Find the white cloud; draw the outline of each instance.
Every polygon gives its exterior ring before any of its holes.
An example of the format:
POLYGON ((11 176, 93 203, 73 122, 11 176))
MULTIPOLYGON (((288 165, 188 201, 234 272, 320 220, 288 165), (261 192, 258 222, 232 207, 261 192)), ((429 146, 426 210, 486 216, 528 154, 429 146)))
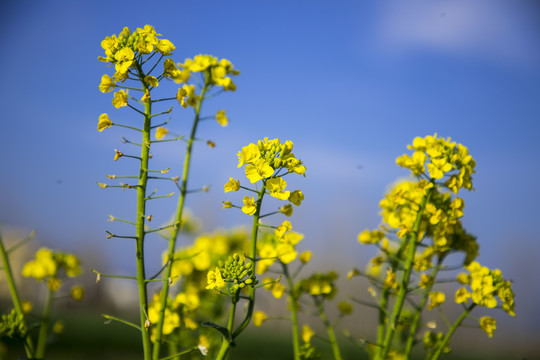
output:
POLYGON ((514 63, 530 63, 538 60, 540 53, 537 43, 539 38, 538 27, 534 22, 534 15, 530 15, 525 2, 517 1, 512 4, 507 4, 497 1, 471 1, 456 0, 452 1, 386 1, 380 12, 381 17, 376 30, 381 44, 386 51, 395 51, 400 52, 421 49, 433 50, 468 56, 487 58, 491 60, 514 63))

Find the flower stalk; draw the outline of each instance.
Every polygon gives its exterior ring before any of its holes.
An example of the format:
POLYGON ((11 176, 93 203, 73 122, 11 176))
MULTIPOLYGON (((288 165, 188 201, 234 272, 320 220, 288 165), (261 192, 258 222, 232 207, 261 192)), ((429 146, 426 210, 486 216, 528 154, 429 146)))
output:
POLYGON ((177 226, 173 227, 169 240, 167 255, 168 262, 162 277, 163 283, 163 287, 161 292, 160 303, 159 319, 156 325, 156 335, 153 352, 153 359, 158 360, 160 355, 160 346, 163 340, 163 326, 165 318, 165 311, 170 287, 169 280, 171 276, 174 260, 174 252, 181 227, 183 213, 187 189, 188 179, 191 161, 192 149, 196 134, 200 118, 200 114, 204 97, 210 86, 209 76, 206 76, 206 80, 201 92, 199 101, 195 109, 195 115, 189 139, 187 141, 186 151, 183 166, 183 171, 180 186, 180 193, 177 208, 175 215, 174 222, 177 226))

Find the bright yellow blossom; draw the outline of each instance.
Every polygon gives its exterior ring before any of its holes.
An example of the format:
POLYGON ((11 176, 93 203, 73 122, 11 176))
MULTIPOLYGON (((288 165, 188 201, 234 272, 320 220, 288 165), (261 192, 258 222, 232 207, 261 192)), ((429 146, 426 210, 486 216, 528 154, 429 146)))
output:
POLYGON ((298 257, 300 261, 304 264, 308 263, 311 260, 312 256, 312 252, 308 250, 303 252, 298 257))
POLYGON ((303 325, 302 332, 302 339, 305 343, 309 343, 311 339, 315 334, 315 332, 307 325, 303 325))
POLYGON ((482 330, 486 332, 487 335, 491 338, 493 335, 493 333, 496 328, 496 321, 495 319, 488 316, 484 316, 479 319, 479 322, 482 330))
POLYGON ((251 181, 249 182, 254 183, 265 178, 271 177, 275 170, 263 159, 258 159, 253 165, 251 164, 246 165, 245 169, 246 177, 251 181))
POLYGON ((106 93, 112 91, 115 87, 116 85, 114 81, 109 75, 105 74, 104 74, 101 79, 101 82, 99 86, 99 90, 104 93, 106 93))
POLYGON ((206 289, 220 289, 224 287, 225 283, 222 277, 220 270, 216 267, 215 270, 210 270, 207 275, 207 280, 208 286, 207 284, 206 289))
POLYGON ((458 304, 462 303, 466 303, 469 298, 471 298, 471 293, 464 288, 461 288, 457 290, 455 294, 455 302, 458 304))
POLYGON ((113 106, 115 106, 115 108, 119 108, 124 107, 128 105, 128 95, 127 91, 121 90, 114 94, 112 101, 113 106))
POLYGON ((256 213, 257 207, 256 203, 253 197, 251 197, 245 196, 243 200, 244 206, 243 204, 242 210, 245 214, 250 215, 252 215, 256 213))
POLYGON ((155 136, 158 140, 163 138, 164 137, 168 134, 168 130, 166 128, 162 127, 158 127, 156 130, 155 136))
POLYGON ((169 55, 176 49, 174 45, 169 40, 165 39, 159 39, 157 44, 156 47, 157 49, 162 55, 167 56, 169 55))
POLYGON ((442 292, 432 292, 430 293, 429 294, 429 299, 428 310, 431 310, 435 307, 437 307, 444 303, 445 299, 445 294, 442 292))
POLYGON ((101 132, 105 129, 111 127, 113 124, 111 120, 109 119, 108 114, 105 113, 100 115, 97 129, 100 133, 101 132))
POLYGON ((288 199, 290 202, 297 206, 300 206, 302 201, 304 200, 304 196, 301 190, 294 190, 290 195, 288 199))
POLYGON ((235 180, 234 178, 230 177, 229 181, 224 185, 224 192, 226 193, 232 191, 238 191, 240 188, 240 184, 239 180, 235 180))
POLYGON ((154 88, 160 85, 157 79, 153 76, 147 75, 146 77, 145 75, 144 81, 145 83, 153 88, 154 88))
POLYGON ((242 165, 255 162, 256 160, 260 158, 260 154, 258 146, 252 143, 248 145, 243 147, 242 149, 237 155, 239 159, 239 163, 237 167, 241 167, 242 165))
POLYGON ((269 318, 268 317, 265 312, 260 311, 256 311, 253 315, 253 320, 254 324, 256 327, 260 327, 264 321, 265 321, 269 318))
POLYGON ((283 178, 279 177, 275 178, 267 179, 266 183, 266 187, 270 193, 271 196, 277 198, 281 200, 286 200, 290 197, 290 192, 284 190, 287 184, 287 183, 283 178))
POLYGON ((216 113, 215 117, 216 121, 222 126, 227 126, 229 120, 225 113, 225 110, 220 110, 216 113))

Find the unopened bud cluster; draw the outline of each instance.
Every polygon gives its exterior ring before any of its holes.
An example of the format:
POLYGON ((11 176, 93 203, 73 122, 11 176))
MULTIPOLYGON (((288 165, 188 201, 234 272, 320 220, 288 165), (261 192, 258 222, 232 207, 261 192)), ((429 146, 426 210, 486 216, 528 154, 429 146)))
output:
POLYGON ((233 292, 243 288, 247 285, 253 286, 257 284, 257 280, 253 276, 253 263, 248 261, 247 265, 244 260, 242 260, 238 254, 234 254, 233 256, 229 256, 225 262, 221 261, 218 262, 218 267, 222 275, 224 281, 227 282, 233 283, 232 288, 233 292))

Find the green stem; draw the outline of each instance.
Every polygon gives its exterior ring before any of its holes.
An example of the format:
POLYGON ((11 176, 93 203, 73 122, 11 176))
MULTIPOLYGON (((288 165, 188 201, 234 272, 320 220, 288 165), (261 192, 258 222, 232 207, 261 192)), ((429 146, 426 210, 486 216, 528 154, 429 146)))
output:
POLYGON ((201 91, 201 99, 198 103, 195 109, 195 115, 189 139, 187 141, 187 145, 183 167, 183 171, 180 189, 180 193, 174 222, 179 225, 174 227, 169 240, 169 244, 167 254, 169 261, 167 266, 163 275, 163 288, 161 292, 160 303, 161 304, 158 322, 156 326, 156 334, 153 352, 153 359, 158 360, 160 355, 160 349, 163 338, 163 328, 166 304, 170 287, 169 280, 171 276, 174 259, 174 252, 178 236, 180 231, 186 194, 187 190, 188 178, 191 160, 192 149, 200 117, 200 113, 204 96, 210 86, 209 77, 207 77, 206 81, 201 91))
MULTIPOLYGON (((251 237, 251 246, 250 255, 252 264, 253 273, 251 277, 255 282, 256 278, 255 274, 256 264, 256 250, 260 216, 260 212, 262 205, 262 200, 266 189, 264 184, 259 192, 258 191, 257 208, 255 213, 253 216, 252 230, 251 237)), ((246 316, 243 321, 233 334, 233 340, 237 336, 246 328, 250 321, 252 316, 254 306, 255 298, 255 293, 256 287, 250 286, 249 291, 249 301, 246 316)))
POLYGON ((386 331, 385 338, 379 353, 378 359, 381 360, 385 359, 390 349, 398 320, 401 314, 407 293, 414 262, 414 257, 418 240, 421 223, 425 207, 430 197, 432 190, 430 187, 422 198, 412 230, 408 237, 407 245, 408 247, 408 253, 405 262, 405 272, 402 279, 401 284, 393 310, 386 331))
POLYGON ((446 346, 448 345, 450 339, 454 333, 464 320, 475 307, 477 305, 473 302, 462 314, 456 321, 449 330, 442 342, 433 355, 434 356, 431 356, 430 360, 437 360, 446 346))
MULTIPOLYGON (((151 111, 151 102, 147 101, 145 104, 144 124, 142 134, 141 158, 137 194, 136 248, 137 276, 137 281, 139 297, 140 320, 141 326, 141 334, 143 347, 144 359, 147 360, 151 359, 151 345, 150 334, 145 325, 147 320, 148 304, 144 257, 144 249, 146 200, 146 189, 148 178, 149 146, 144 145, 150 143, 151 111)), ((137 68, 139 78, 145 90, 149 88, 143 80, 145 76, 139 63, 135 61, 137 68)))
MULTIPOLYGON (((232 301, 227 328, 230 334, 233 332, 234 320, 235 317, 238 293, 235 293, 232 297, 232 301)), ((220 359, 225 358, 228 353, 228 351, 230 347, 230 343, 227 339, 223 338, 219 353, 217 358, 220 359)))
MULTIPOLYGON (((262 200, 266 189, 263 183, 262 189, 258 193, 256 213, 253 216, 253 220, 251 238, 250 260, 251 258, 253 272, 251 278, 254 282, 256 279, 255 273, 256 265, 256 250, 260 216, 260 212, 262 205, 262 200)), ((232 339, 234 340, 248 325, 251 319, 253 312, 255 300, 255 293, 256 287, 250 286, 249 288, 248 303, 246 315, 242 322, 234 332, 232 332, 232 339)), ((219 353, 215 360, 221 360, 225 359, 230 348, 231 343, 224 338, 219 353)), ((234 302, 232 306, 235 306, 234 302)))
POLYGON ((293 350, 294 360, 300 360, 300 347, 299 334, 297 313, 298 311, 298 305, 297 300, 294 295, 294 286, 293 279, 290 275, 288 270, 288 266, 284 263, 280 262, 282 266, 283 272, 285 276, 287 281, 288 293, 290 308, 292 327, 292 332, 293 350))
POLYGON ((384 338, 385 331, 387 320, 388 304, 388 300, 390 293, 389 289, 383 289, 380 300, 379 305, 378 323, 377 334, 377 344, 382 345, 384 338))
POLYGON ((438 260, 437 264, 431 273, 430 276, 432 280, 430 284, 426 287, 421 301, 413 316, 412 323, 409 334, 407 340, 404 354, 406 358, 409 358, 413 345, 415 344, 416 332, 418 328, 422 312, 429 297, 429 294, 431 291, 435 282, 436 277, 441 268, 441 266, 445 256, 443 254, 438 260))
POLYGON ((324 310, 324 303, 321 299, 320 301, 317 296, 313 296, 314 300, 317 306, 319 316, 323 322, 327 331, 334 356, 334 360, 342 360, 342 358, 337 340, 332 325, 328 319, 326 314, 324 310))
MULTIPOLYGON (((8 255, 4 246, 2 237, 0 232, 0 253, 2 260, 3 271, 4 270, 10 293, 14 306, 14 308, 18 316, 24 321, 24 315, 21 303, 16 286, 10 264, 8 255)), ((34 349, 33 344, 29 336, 27 335, 24 342, 25 351, 28 358, 32 358, 34 349)))
POLYGON ((43 359, 44 357, 48 332, 50 326, 50 322, 55 292, 49 289, 48 288, 48 292, 40 327, 38 336, 37 345, 35 356, 35 359, 43 359))

